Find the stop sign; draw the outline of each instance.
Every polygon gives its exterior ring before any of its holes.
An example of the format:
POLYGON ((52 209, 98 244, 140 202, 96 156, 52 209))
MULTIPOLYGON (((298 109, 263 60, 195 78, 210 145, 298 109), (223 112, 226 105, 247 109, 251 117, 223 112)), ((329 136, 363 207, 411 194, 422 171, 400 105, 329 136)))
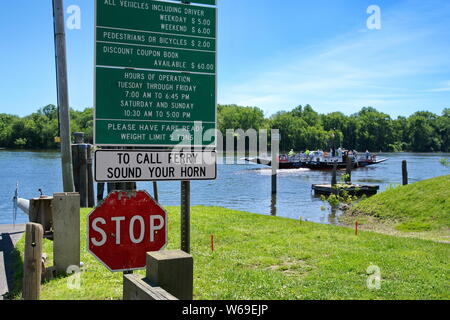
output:
POLYGON ((126 192, 115 191, 111 193, 103 202, 87 216, 87 243, 88 251, 104 264, 112 272, 146 268, 146 252, 153 251, 159 251, 167 245, 167 213, 146 191, 126 192))

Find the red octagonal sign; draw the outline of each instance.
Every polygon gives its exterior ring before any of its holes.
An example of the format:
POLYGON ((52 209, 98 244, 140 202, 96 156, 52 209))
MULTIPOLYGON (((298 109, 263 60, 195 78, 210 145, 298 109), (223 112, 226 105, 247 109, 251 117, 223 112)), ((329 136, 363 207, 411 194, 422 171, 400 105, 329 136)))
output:
POLYGON ((114 272, 119 271, 132 270, 146 268, 146 252, 162 250, 167 244, 167 213, 146 191, 128 192, 121 192, 117 191, 111 193, 103 202, 87 216, 87 231, 88 251, 103 263, 109 270, 114 272))

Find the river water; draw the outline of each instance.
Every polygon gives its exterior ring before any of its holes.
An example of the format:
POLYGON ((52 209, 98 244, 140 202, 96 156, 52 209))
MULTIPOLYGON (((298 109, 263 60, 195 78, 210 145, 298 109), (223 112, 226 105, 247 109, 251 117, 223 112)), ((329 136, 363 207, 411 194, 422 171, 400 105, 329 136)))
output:
MULTIPOLYGON (((214 181, 197 181, 191 183, 191 205, 218 206, 267 215, 275 214, 287 218, 300 219, 322 223, 336 223, 336 217, 327 210, 323 210, 324 204, 319 198, 314 197, 311 191, 311 184, 329 183, 331 179, 331 172, 304 169, 278 170, 278 194, 274 205, 271 195, 271 169, 261 165, 241 163, 243 164, 218 164, 218 179, 214 181)), ((17 181, 19 185, 19 196, 27 199, 38 197, 40 188, 47 195, 62 191, 60 156, 58 152, 44 152, 0 150, 0 224, 12 224, 13 197, 17 181)), ((380 185, 381 191, 402 181, 401 160, 408 160, 409 177, 410 183, 450 173, 450 169, 445 168, 438 161, 444 157, 450 158, 450 154, 387 153, 377 156, 390 158, 387 162, 370 167, 355 170, 352 174, 353 183, 380 185)), ((164 206, 178 206, 180 202, 180 182, 158 182, 160 204, 164 206)), ((152 183, 138 183, 138 188, 148 190, 152 195, 152 183)), ((28 222, 28 217, 19 210, 17 219, 19 223, 28 222)))

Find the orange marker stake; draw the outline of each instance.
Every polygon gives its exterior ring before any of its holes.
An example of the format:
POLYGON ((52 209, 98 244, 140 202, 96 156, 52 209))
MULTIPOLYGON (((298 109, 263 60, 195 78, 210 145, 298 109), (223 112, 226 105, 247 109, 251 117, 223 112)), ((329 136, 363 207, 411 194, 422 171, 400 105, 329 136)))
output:
POLYGON ((355 235, 358 236, 358 225, 359 227, 358 221, 356 221, 355 228, 355 235))
POLYGON ((214 245, 214 235, 211 235, 211 249, 214 253, 215 248, 214 245))

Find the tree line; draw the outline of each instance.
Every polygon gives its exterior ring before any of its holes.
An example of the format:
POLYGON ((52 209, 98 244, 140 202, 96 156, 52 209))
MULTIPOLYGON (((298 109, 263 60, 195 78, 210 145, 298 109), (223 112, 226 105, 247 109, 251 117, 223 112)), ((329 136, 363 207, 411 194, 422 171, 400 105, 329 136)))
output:
POLYGON ((282 151, 288 151, 292 149, 296 151, 328 149, 333 145, 353 150, 379 152, 398 152, 402 151, 421 152, 450 152, 450 108, 445 108, 440 116, 427 111, 417 112, 408 117, 401 116, 395 119, 371 107, 364 107, 358 112, 348 116, 340 112, 334 112, 327 114, 319 114, 309 105, 299 106, 290 111, 281 111, 267 118, 261 109, 254 107, 242 107, 235 105, 223 105, 218 107, 218 126, 223 135, 227 129, 279 129, 281 136, 280 147, 282 151))
MULTIPOLYGON (((58 148, 58 144, 54 138, 59 136, 58 115, 58 111, 55 105, 48 105, 26 117, 22 117, 6 114, 0 114, 0 147, 15 148, 40 149, 54 149, 58 148)), ((93 138, 93 108, 87 108, 83 111, 70 110, 71 128, 71 132, 85 132, 86 142, 92 142, 93 138)))
MULTIPOLYGON (((419 111, 408 117, 398 117, 394 120, 387 114, 378 111, 371 107, 364 107, 358 112, 348 116, 340 112, 335 112, 327 114, 319 114, 309 105, 299 106, 290 111, 280 111, 269 117, 265 117, 263 110, 256 107, 245 107, 234 105, 218 105, 218 129, 225 135, 227 129, 241 129, 245 130, 252 129, 279 129, 281 136, 281 150, 286 151, 293 150, 297 151, 320 149, 325 150, 330 148, 333 143, 337 146, 362 151, 369 150, 375 152, 381 151, 386 152, 408 151, 417 152, 450 152, 450 108, 444 109, 441 115, 426 111, 419 111)), ((54 105, 48 105, 28 116, 22 117, 6 114, 0 114, 0 147, 38 149, 53 149, 59 147, 54 138, 59 135, 58 122, 58 111, 54 105)), ((71 126, 72 132, 85 132, 86 142, 93 142, 93 108, 87 108, 82 111, 70 110, 71 126)))

